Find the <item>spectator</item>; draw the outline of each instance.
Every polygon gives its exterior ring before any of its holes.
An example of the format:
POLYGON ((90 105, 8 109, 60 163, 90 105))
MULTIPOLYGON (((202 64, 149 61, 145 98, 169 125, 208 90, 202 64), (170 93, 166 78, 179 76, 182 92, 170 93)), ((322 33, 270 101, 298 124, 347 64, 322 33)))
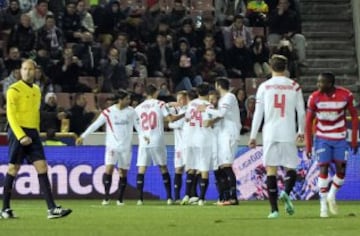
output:
POLYGON ((35 70, 35 78, 34 83, 38 85, 40 89, 43 98, 47 93, 54 92, 54 88, 49 78, 45 75, 43 69, 40 67, 42 66, 37 66, 35 70))
POLYGON ((123 33, 119 33, 115 40, 112 46, 118 50, 119 59, 118 57, 119 64, 125 66, 129 62, 131 57, 130 54, 132 53, 130 49, 129 48, 128 42, 128 38, 127 34, 123 33))
POLYGON ((198 45, 197 39, 196 36, 196 32, 195 32, 193 20, 190 18, 185 18, 182 23, 182 27, 181 28, 178 32, 177 35, 177 39, 184 38, 186 38, 188 42, 189 46, 192 51, 196 52, 196 48, 198 45))
POLYGON ((62 30, 56 26, 56 22, 54 16, 50 15, 46 17, 45 25, 41 28, 39 30, 37 34, 37 44, 36 48, 38 49, 42 49, 46 50, 49 54, 50 58, 54 60, 58 60, 61 58, 63 47, 64 49, 64 40, 62 30))
POLYGON ((58 19, 59 16, 65 7, 65 0, 49 0, 48 3, 48 8, 54 15, 55 19, 58 19))
POLYGON ((306 40, 304 36, 300 32, 299 25, 301 24, 297 15, 293 10, 289 9, 289 4, 288 0, 279 0, 277 8, 272 11, 269 16, 269 30, 268 41, 271 48, 274 49, 279 43, 281 39, 285 38, 291 41, 298 56, 299 66, 307 66, 305 62, 306 58, 305 50, 306 48, 306 40))
POLYGON ((20 22, 21 12, 20 8, 19 7, 19 1, 17 0, 10 0, 9 2, 9 6, 6 8, 0 10, 0 29, 3 31, 7 31, 11 29, 17 24, 20 22))
POLYGON ((248 2, 246 12, 246 16, 249 20, 249 25, 252 26, 261 27, 265 27, 266 25, 267 13, 268 15, 269 10, 268 6, 264 0, 252 0, 248 2))
POLYGON ((164 15, 160 10, 160 6, 158 1, 157 3, 153 4, 152 5, 147 7, 143 16, 142 17, 142 27, 147 30, 145 36, 144 34, 145 43, 150 43, 152 39, 151 36, 154 35, 158 28, 159 24, 162 19, 164 15))
POLYGON ((70 1, 66 3, 66 7, 62 14, 59 15, 59 19, 57 21, 59 28, 63 31, 65 40, 68 43, 77 43, 81 41, 82 34, 83 30, 83 28, 81 24, 80 16, 76 13, 76 5, 74 2, 70 1))
POLYGON ((80 17, 81 26, 87 31, 93 34, 95 33, 95 29, 93 20, 92 16, 87 10, 85 4, 85 0, 79 0, 76 7, 77 13, 80 17))
POLYGON ((127 89, 128 85, 128 80, 126 74, 125 66, 119 63, 119 53, 118 49, 114 48, 110 48, 109 52, 108 53, 107 58, 101 61, 101 75, 103 76, 104 80, 103 86, 102 88, 102 92, 113 92, 119 89, 119 88, 126 89, 127 89))
POLYGON ((164 16, 160 19, 157 30, 150 36, 150 43, 152 43, 156 42, 157 36, 160 34, 164 35, 166 40, 166 43, 168 46, 173 48, 173 41, 176 37, 176 33, 172 28, 171 30, 168 20, 169 19, 165 16, 164 16))
POLYGON ((288 63, 287 69, 288 75, 291 78, 296 78, 297 76, 298 69, 297 68, 297 62, 296 64, 297 59, 297 55, 295 51, 291 42, 292 41, 286 40, 288 39, 283 39, 282 41, 281 39, 274 52, 276 54, 277 54, 285 56, 288 60, 287 59, 288 63))
POLYGON ((231 78, 240 78, 244 79, 247 77, 251 76, 253 74, 252 69, 253 66, 251 54, 250 49, 246 48, 244 40, 241 36, 237 37, 236 37, 234 41, 234 45, 231 49, 227 50, 226 61, 226 65, 228 72, 228 76, 231 78))
POLYGON ((212 85, 215 85, 215 81, 217 77, 226 77, 227 73, 225 68, 222 64, 217 62, 216 57, 216 55, 214 49, 206 49, 202 62, 198 65, 198 73, 196 73, 201 75, 203 81, 208 83, 212 85))
POLYGON ((161 77, 169 77, 171 76, 171 72, 170 68, 172 67, 173 57, 173 51, 171 47, 167 45, 166 39, 166 35, 163 33, 159 33, 156 38, 156 44, 152 46, 148 49, 148 61, 149 65, 148 67, 150 76, 161 77))
POLYGON ((250 49, 252 57, 252 61, 255 65, 253 66, 256 77, 261 78, 265 78, 270 75, 271 75, 271 71, 270 67, 268 63, 269 59, 269 49, 265 43, 263 37, 259 36, 256 36, 252 45, 250 49))
POLYGON ((74 98, 75 102, 75 103, 71 108, 69 111, 70 113, 70 132, 74 132, 75 134, 79 135, 84 132, 86 128, 90 125, 92 121, 96 116, 96 111, 86 111, 85 108, 87 103, 86 98, 84 95, 85 94, 77 93, 74 98))
POLYGON ((109 17, 110 13, 110 11, 108 7, 107 6, 107 0, 99 0, 99 1, 98 5, 94 7, 93 11, 91 12, 93 19, 95 27, 95 33, 96 41, 99 41, 102 45, 104 49, 108 49, 111 44, 113 39, 113 34, 114 28, 112 19, 109 17))
POLYGON ((48 1, 46 0, 37 0, 37 2, 36 4, 28 14, 31 20, 31 24, 34 31, 36 31, 43 27, 45 24, 46 16, 49 15, 53 15, 53 13, 52 12, 48 10, 48 1))
POLYGON ((18 47, 21 57, 26 57, 26 58, 33 54, 34 54, 35 43, 36 37, 35 32, 31 26, 30 18, 27 14, 22 14, 20 19, 20 23, 15 25, 12 29, 9 37, 8 46, 9 48, 14 46, 18 47))
POLYGON ((246 114, 246 119, 245 117, 244 122, 241 133, 246 133, 250 131, 251 130, 251 126, 255 109, 256 100, 255 96, 252 95, 248 97, 245 102, 246 114))
POLYGON ((56 132, 60 132, 61 122, 61 120, 66 118, 70 115, 64 109, 64 108, 59 107, 57 103, 57 97, 55 93, 51 92, 50 92, 45 95, 45 97, 44 102, 41 108, 40 113, 40 130, 41 132, 45 132, 48 130, 52 129, 56 131, 56 132))
POLYGON ((201 61, 203 59, 205 52, 207 49, 211 49, 215 51, 217 61, 221 63, 225 62, 224 61, 223 51, 220 47, 216 46, 215 41, 213 34, 209 33, 205 35, 203 39, 203 46, 199 47, 196 52, 198 62, 199 61, 201 61))
POLYGON ((73 55, 73 50, 70 48, 66 48, 63 53, 63 58, 56 64, 52 70, 53 82, 56 86, 55 91, 68 92, 89 92, 92 90, 85 85, 80 83, 79 82, 78 78, 80 74, 81 62, 77 57, 73 55))
POLYGON ((8 77, 1 81, 2 85, 3 92, 3 96, 6 97, 6 93, 8 89, 10 86, 11 85, 21 79, 20 70, 20 64, 18 67, 14 67, 8 77))
POLYGON ((174 72, 173 76, 172 76, 175 88, 175 91, 186 90, 190 90, 193 86, 197 86, 203 82, 200 76, 195 76, 196 62, 196 58, 195 54, 190 51, 189 44, 186 38, 180 38, 178 44, 180 49, 174 53, 174 72))
MULTIPOLYGON (((54 65, 55 62, 59 60, 57 59, 51 59, 48 51, 44 49, 40 48, 41 49, 38 49, 37 53, 34 59, 38 66, 40 66, 46 75, 52 75, 53 73, 51 70, 54 65)), ((60 54, 60 58, 58 59, 61 59, 62 54, 60 54)))
POLYGON ((131 106, 135 107, 142 102, 145 98, 144 94, 145 92, 145 85, 143 81, 136 81, 133 85, 131 98, 132 104, 131 106))
POLYGON ((77 44, 75 44, 73 48, 74 50, 74 54, 81 62, 82 67, 81 68, 82 74, 88 75, 89 76, 93 76, 97 77, 99 75, 100 71, 100 60, 102 59, 103 55, 103 51, 100 45, 93 40, 93 35, 89 32, 83 32, 81 38, 81 43, 77 44))
POLYGON ((244 42, 246 47, 250 47, 250 46, 252 42, 252 34, 249 28, 244 25, 245 18, 241 15, 236 15, 233 22, 230 26, 224 27, 223 28, 224 45, 226 50, 230 49, 234 44, 234 40, 240 36, 244 39, 244 42))
POLYGON ((10 47, 8 51, 8 57, 9 58, 5 59, 4 63, 6 71, 5 75, 9 75, 13 69, 18 68, 20 68, 21 62, 20 54, 19 49, 15 46, 11 47, 10 47))
POLYGON ((173 6, 173 8, 169 15, 169 20, 170 28, 176 31, 178 31, 180 28, 182 24, 183 19, 188 15, 188 13, 185 6, 184 5, 182 0, 175 0, 173 6))
MULTIPOLYGON (((246 118, 246 109, 245 105, 246 97, 246 93, 244 89, 242 88, 238 88, 234 91, 234 95, 236 96, 238 102, 240 114, 240 118, 242 127, 244 127, 244 122, 246 118)), ((243 134, 243 128, 241 131, 241 134, 243 134)))
MULTIPOLYGON (((205 46, 205 39, 208 35, 212 35, 213 37, 214 43, 214 47, 220 48, 222 51, 224 48, 223 35, 221 29, 215 24, 213 15, 212 16, 207 15, 202 18, 202 22, 201 27, 196 30, 197 38, 198 42, 201 42, 200 46, 203 47, 205 46)), ((222 60, 219 56, 218 59, 219 61, 223 61, 222 60)))
POLYGON ((146 66, 147 62, 146 57, 144 54, 138 52, 135 56, 134 55, 133 62, 130 64, 126 65, 126 73, 128 77, 137 77, 145 80, 148 76, 148 74, 146 66))
POLYGON ((160 85, 158 99, 165 102, 166 103, 174 101, 176 101, 176 100, 172 94, 171 94, 168 84, 165 82, 160 85))

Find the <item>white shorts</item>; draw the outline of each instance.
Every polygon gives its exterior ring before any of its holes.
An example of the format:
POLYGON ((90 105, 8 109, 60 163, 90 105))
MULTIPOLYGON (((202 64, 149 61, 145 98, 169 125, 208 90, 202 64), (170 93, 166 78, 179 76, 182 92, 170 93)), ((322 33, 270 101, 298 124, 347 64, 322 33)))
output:
POLYGON ((212 165, 213 157, 213 151, 211 147, 187 147, 186 156, 186 161, 185 166, 186 170, 193 169, 195 169, 202 172, 210 171, 211 168, 212 170, 213 163, 212 165))
POLYGON ((177 168, 183 167, 185 164, 185 159, 184 161, 185 155, 185 150, 184 148, 182 149, 175 150, 174 157, 174 167, 177 168))
POLYGON ((167 157, 166 148, 165 146, 163 147, 139 147, 138 151, 137 162, 137 166, 147 166, 156 165, 163 166, 167 165, 167 157))
POLYGON ((263 145, 263 160, 264 166, 281 166, 289 168, 295 169, 299 163, 299 159, 297 154, 297 150, 296 143, 290 142, 264 142, 263 145))
POLYGON ((226 164, 232 164, 234 160, 237 146, 237 142, 235 138, 233 138, 229 135, 222 135, 220 134, 217 139, 219 141, 217 141, 218 165, 220 166, 226 164))
POLYGON ((106 147, 104 161, 105 165, 115 165, 117 162, 119 168, 128 170, 130 168, 131 158, 131 150, 121 150, 108 147, 106 147))

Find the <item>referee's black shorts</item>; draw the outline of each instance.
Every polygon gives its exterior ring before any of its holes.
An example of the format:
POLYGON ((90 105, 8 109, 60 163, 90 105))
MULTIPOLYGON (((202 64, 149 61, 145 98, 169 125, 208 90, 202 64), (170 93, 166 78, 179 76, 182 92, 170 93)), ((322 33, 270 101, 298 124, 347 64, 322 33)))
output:
POLYGON ((10 127, 8 130, 9 152, 8 151, 9 157, 9 163, 14 164, 23 164, 24 160, 26 160, 28 164, 31 164, 36 161, 41 160, 45 160, 45 156, 44 151, 39 135, 38 131, 36 129, 32 129, 24 128, 23 129, 27 136, 31 138, 33 142, 29 145, 25 146, 21 145, 19 140, 17 140, 15 135, 11 129, 10 127))

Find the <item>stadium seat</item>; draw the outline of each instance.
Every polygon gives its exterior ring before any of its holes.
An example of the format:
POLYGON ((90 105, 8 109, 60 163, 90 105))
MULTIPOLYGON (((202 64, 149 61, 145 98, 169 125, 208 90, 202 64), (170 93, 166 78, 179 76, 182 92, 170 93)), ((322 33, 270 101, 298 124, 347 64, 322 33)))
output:
POLYGON ((58 108, 59 107, 65 109, 65 110, 70 109, 70 108, 72 104, 72 94, 70 93, 56 93, 57 99, 58 108))
POLYGON ((96 78, 92 76, 79 76, 78 79, 79 83, 81 83, 87 86, 88 87, 93 91, 99 88, 97 82, 96 83, 96 78))
POLYGON ((109 98, 113 97, 113 94, 111 93, 100 93, 96 95, 97 105, 98 108, 102 110, 106 108, 107 107, 106 100, 109 98))
POLYGON ((256 95, 257 88, 258 88, 260 84, 266 80, 266 78, 246 78, 245 81, 245 87, 247 96, 252 95, 256 95))

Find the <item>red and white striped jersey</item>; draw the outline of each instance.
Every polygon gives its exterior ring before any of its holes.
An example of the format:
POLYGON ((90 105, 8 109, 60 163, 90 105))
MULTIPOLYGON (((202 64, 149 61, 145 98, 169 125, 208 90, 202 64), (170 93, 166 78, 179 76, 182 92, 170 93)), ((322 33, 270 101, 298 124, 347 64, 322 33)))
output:
MULTIPOLYGON (((321 138, 332 140, 340 140, 346 138, 346 109, 350 109, 349 110, 351 114, 355 109, 353 105, 353 101, 354 99, 352 93, 348 90, 342 87, 336 87, 334 93, 330 95, 316 91, 309 96, 308 105, 308 112, 309 112, 315 115, 315 135, 321 138)), ((308 124, 308 122, 314 122, 312 121, 307 121, 306 127, 313 127, 313 124, 308 124)))
POLYGON ((96 120, 87 128, 81 136, 83 138, 94 132, 103 125, 106 124, 106 133, 105 144, 107 147, 114 148, 121 150, 127 150, 131 148, 131 144, 133 133, 133 129, 137 122, 138 124, 138 119, 134 109, 131 107, 127 107, 123 109, 119 109, 116 104, 109 107, 103 110, 96 120))
POLYGON ((139 138, 139 146, 144 147, 160 147, 165 145, 164 132, 164 118, 170 115, 165 103, 165 102, 155 99, 147 99, 136 107, 135 110, 140 120, 139 128, 142 135, 147 137, 151 140, 148 144, 143 138, 139 138))

